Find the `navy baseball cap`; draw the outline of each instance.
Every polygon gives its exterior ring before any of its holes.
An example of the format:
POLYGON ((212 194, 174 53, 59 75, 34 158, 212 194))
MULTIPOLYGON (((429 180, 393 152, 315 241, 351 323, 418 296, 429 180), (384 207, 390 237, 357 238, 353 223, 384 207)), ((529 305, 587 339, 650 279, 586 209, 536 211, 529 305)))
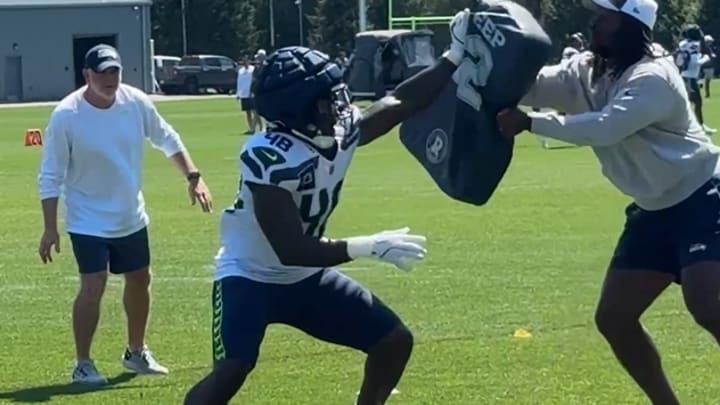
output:
POLYGON ((113 67, 120 69, 122 69, 122 65, 121 58, 117 50, 112 46, 104 44, 100 44, 90 49, 85 56, 85 67, 93 70, 97 72, 102 72, 113 67))

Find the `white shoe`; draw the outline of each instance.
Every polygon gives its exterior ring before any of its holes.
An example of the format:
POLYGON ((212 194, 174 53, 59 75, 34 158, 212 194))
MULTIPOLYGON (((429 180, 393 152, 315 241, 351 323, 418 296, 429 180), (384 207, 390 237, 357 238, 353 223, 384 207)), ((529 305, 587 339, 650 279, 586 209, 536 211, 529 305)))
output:
POLYGON ((84 360, 79 362, 78 362, 72 374, 72 380, 74 383, 91 385, 103 385, 108 383, 108 379, 99 373, 92 360, 84 360))
POLYGON ((159 364, 154 358, 152 353, 146 347, 139 351, 131 351, 127 348, 122 358, 122 364, 127 369, 138 374, 157 375, 159 374, 164 375, 168 374, 169 370, 165 367, 159 364))
POLYGON ((710 127, 705 124, 703 126, 703 130, 709 135, 715 134, 717 131, 717 130, 710 127))
MULTIPOLYGON (((391 395, 395 395, 400 394, 400 391, 396 389, 398 388, 393 388, 391 392, 391 395)), ((359 390, 357 393, 356 391, 356 397, 359 396, 360 392, 359 390)), ((356 399, 355 405, 359 404, 357 403, 358 399, 356 399)))

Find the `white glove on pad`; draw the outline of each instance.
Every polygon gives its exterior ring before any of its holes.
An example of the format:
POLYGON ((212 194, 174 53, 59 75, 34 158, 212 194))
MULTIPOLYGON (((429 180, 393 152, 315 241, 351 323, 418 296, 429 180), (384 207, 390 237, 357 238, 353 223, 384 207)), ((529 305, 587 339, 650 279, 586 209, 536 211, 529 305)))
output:
POLYGON ((457 66, 461 63, 464 56, 466 37, 469 23, 472 15, 469 9, 464 9, 456 14, 450 23, 449 27, 451 36, 451 42, 450 49, 443 54, 443 56, 452 62, 457 66))

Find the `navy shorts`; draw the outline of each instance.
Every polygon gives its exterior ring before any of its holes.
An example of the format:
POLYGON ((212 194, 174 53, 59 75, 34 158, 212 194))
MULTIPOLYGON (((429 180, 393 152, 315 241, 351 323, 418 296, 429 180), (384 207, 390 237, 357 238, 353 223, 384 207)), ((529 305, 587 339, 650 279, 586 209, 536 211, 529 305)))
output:
POLYGON ((611 262, 611 268, 621 270, 651 270, 673 274, 679 284, 682 269, 702 261, 720 261, 720 178, 716 177, 705 184, 684 201, 666 209, 655 211, 644 210, 633 203, 626 208, 626 221, 624 230, 620 237, 611 262))
POLYGON ((94 273, 108 270, 115 274, 127 273, 148 267, 150 263, 150 253, 147 227, 125 237, 113 238, 107 238, 71 233, 69 234, 80 273, 85 274, 94 273))
POLYGON ((402 324, 397 315, 369 291, 354 280, 334 269, 326 269, 297 283, 287 285, 256 282, 243 277, 227 277, 215 282, 213 286, 213 353, 215 362, 227 359, 240 360, 251 367, 255 366, 266 328, 270 324, 277 323, 289 325, 321 340, 366 352, 395 329, 402 324))
POLYGON ((685 83, 689 98, 691 102, 695 103, 698 101, 702 101, 701 93, 698 79, 691 79, 685 78, 685 83))

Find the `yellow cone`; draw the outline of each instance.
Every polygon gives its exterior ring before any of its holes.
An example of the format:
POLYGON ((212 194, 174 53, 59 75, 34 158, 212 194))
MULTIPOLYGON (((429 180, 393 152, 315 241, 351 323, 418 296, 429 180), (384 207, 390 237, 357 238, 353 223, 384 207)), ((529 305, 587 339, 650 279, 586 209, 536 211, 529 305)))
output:
POLYGON ((532 334, 528 331, 526 329, 520 328, 515 331, 513 335, 516 338, 531 338, 532 336, 532 334))

